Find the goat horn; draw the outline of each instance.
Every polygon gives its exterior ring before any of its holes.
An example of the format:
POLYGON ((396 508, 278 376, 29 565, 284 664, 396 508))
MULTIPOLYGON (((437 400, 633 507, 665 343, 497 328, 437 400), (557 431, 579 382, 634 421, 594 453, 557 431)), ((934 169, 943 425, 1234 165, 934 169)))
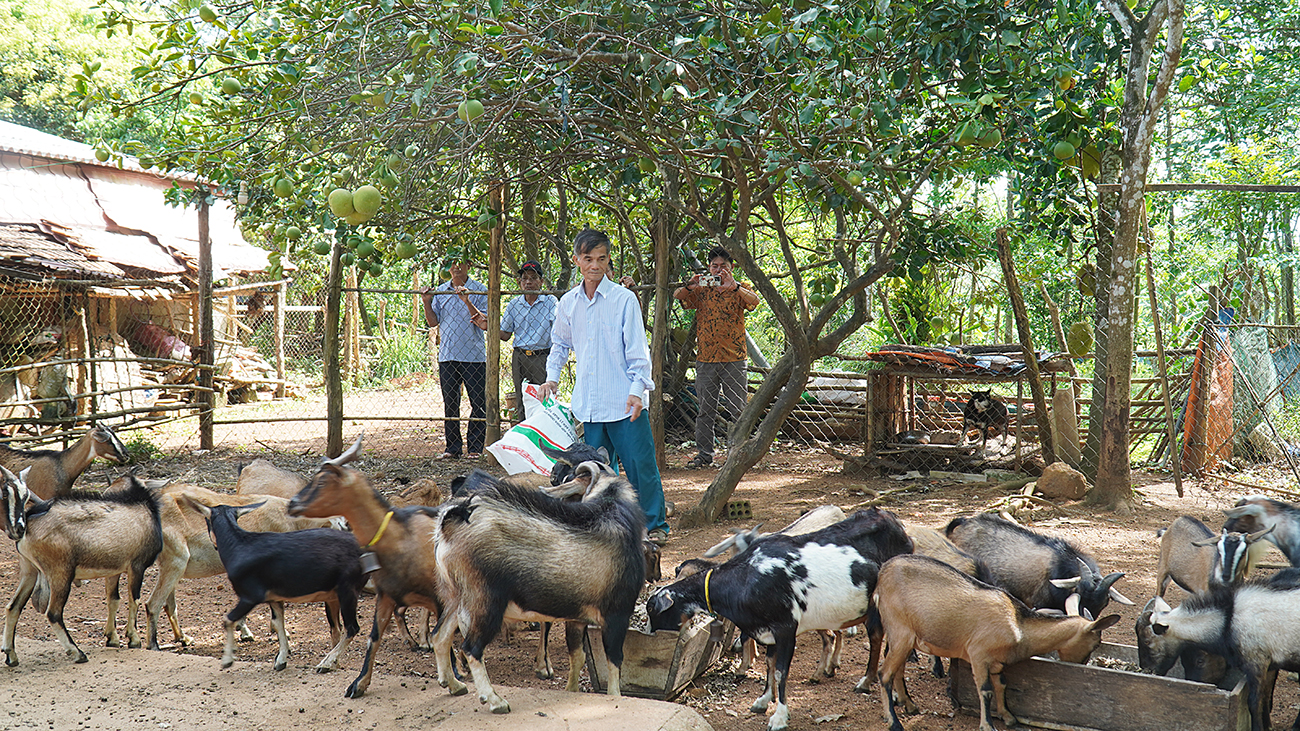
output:
POLYGON ((1063 579, 1051 579, 1050 582, 1053 586, 1063 589, 1073 589, 1078 586, 1082 578, 1081 576, 1077 576, 1063 579))
POLYGON ((1249 544, 1264 538, 1271 534, 1276 527, 1276 524, 1265 529, 1253 533, 1247 534, 1245 538, 1247 543, 1249 544))
POLYGON ((1077 559, 1081 567, 1081 583, 1090 584, 1097 581, 1097 574, 1094 572, 1089 564, 1081 558, 1077 559))
POLYGON ((4 465, 0 465, 0 471, 3 471, 3 473, 8 479, 16 484, 20 481, 19 476, 15 474, 6 467, 4 465))
POLYGON ((1080 609, 1081 597, 1076 591, 1068 596, 1065 602, 1065 611, 1068 616, 1080 616, 1080 609))
POLYGON ((1135 606, 1135 602, 1129 599, 1112 586, 1108 591, 1110 597, 1114 600, 1122 604, 1130 606, 1135 606))
POLYGON ((342 466, 347 464, 356 460, 360 453, 362 440, 364 434, 364 430, 348 449, 337 457, 333 459, 324 460, 323 464, 330 464, 336 466, 342 466))

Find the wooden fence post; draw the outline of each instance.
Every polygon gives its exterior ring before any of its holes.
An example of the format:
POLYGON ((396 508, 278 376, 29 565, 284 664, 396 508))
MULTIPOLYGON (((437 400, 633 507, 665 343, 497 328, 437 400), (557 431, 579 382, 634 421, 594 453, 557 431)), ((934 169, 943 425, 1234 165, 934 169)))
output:
MULTIPOLYGON (((1039 439, 1044 460, 1048 465, 1056 460, 1050 415, 1047 407, 1035 350, 1032 341, 1027 313, 1011 255, 1006 227, 997 229, 997 243, 999 259, 1002 267, 1026 366, 1039 429, 1039 439)), ((1019 412, 1016 419, 1018 428, 1021 421, 1019 412)), ((1017 442, 1017 457, 1019 453, 1019 446, 1017 442)))
POLYGON ((341 244, 336 235, 331 248, 331 260, 328 280, 324 329, 324 371, 327 394, 327 438, 326 453, 331 459, 342 453, 343 445, 342 429, 343 411, 343 397, 339 358, 340 354, 339 339, 341 286, 342 279, 341 244))
POLYGON ((215 347, 212 290, 212 255, 210 235, 210 218, 209 199, 212 193, 206 186, 201 185, 196 189, 199 195, 198 222, 199 260, 198 264, 199 290, 199 369, 195 380, 200 388, 199 399, 201 406, 199 417, 200 435, 200 449, 210 450, 214 449, 214 421, 215 393, 213 389, 213 368, 215 361, 215 347))

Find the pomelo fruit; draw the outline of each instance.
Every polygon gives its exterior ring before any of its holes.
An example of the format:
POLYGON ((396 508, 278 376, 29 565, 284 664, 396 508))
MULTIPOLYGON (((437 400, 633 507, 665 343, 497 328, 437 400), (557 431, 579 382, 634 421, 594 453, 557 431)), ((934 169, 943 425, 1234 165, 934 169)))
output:
POLYGON ((338 188, 330 192, 328 199, 328 203, 332 213, 336 216, 341 217, 346 217, 353 214, 355 210, 354 208, 353 195, 351 191, 342 188, 338 188))

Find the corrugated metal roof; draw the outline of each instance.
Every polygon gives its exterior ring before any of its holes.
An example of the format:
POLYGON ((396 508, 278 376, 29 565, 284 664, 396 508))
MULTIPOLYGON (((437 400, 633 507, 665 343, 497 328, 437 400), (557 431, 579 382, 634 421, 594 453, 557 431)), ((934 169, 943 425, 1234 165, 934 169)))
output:
MULTIPOLYGON (((62 234, 66 241, 74 239, 84 248, 87 259, 107 261, 129 270, 143 270, 144 278, 197 272, 198 218, 196 209, 169 206, 163 194, 177 180, 194 180, 184 176, 162 177, 129 165, 124 169, 95 161, 93 147, 6 122, 0 122, 0 223, 33 225, 62 234)), ((267 252, 246 242, 240 233, 233 208, 220 199, 212 206, 210 217, 214 278, 221 279, 231 273, 264 272, 268 265, 267 252)))

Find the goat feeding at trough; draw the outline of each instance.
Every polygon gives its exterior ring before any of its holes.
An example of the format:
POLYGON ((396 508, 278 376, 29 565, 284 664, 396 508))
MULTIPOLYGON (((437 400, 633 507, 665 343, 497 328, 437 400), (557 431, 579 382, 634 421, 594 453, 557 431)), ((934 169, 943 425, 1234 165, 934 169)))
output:
POLYGON ((71 638, 64 623, 64 610, 73 581, 128 574, 127 641, 132 648, 141 645, 136 629, 136 615, 145 569, 152 564, 163 547, 157 499, 133 476, 129 477, 127 491, 104 495, 74 492, 26 507, 30 495, 22 477, 0 467, 6 534, 15 541, 19 557, 18 585, 8 605, 3 645, 7 665, 18 664, 14 641, 17 622, 42 573, 48 580, 51 591, 45 614, 69 656, 79 663, 88 659, 71 638))
POLYGON ((1067 599, 1074 594, 1080 596, 1080 608, 1097 617, 1112 599, 1126 605, 1134 605, 1113 586, 1125 573, 1116 572, 1103 576, 1093 558, 1063 539, 1036 533, 992 513, 985 513, 968 518, 956 518, 947 525, 944 533, 957 547, 978 559, 987 567, 991 583, 1004 589, 1031 608, 1065 610, 1067 599))
MULTIPOLYGON (((574 475, 590 482, 581 502, 565 502, 539 491, 515 487, 477 470, 466 481, 467 497, 452 500, 440 514, 435 537, 440 594, 455 622, 443 620, 434 639, 437 662, 447 662, 453 631, 458 624, 465 638, 463 645, 478 694, 494 713, 509 713, 510 705, 493 690, 482 660, 484 650, 500 630, 503 618, 520 621, 578 620, 602 626, 604 649, 609 664, 608 694, 620 695, 619 672, 623 657, 623 643, 644 578, 644 519, 631 484, 605 464, 587 462, 578 466, 574 475)), ((584 661, 580 631, 566 631, 571 665, 568 689, 577 691, 578 674, 584 661)), ((464 692, 464 685, 440 670, 453 693, 464 692)))
POLYGON ((938 656, 963 659, 970 663, 980 696, 980 731, 994 731, 989 721, 991 703, 1009 727, 1017 722, 1006 706, 1001 672, 1003 667, 1035 655, 1056 651, 1065 662, 1084 663, 1101 641, 1101 632, 1121 619, 1114 613, 1094 622, 1086 612, 1079 616, 1079 595, 1072 595, 1067 603, 1067 616, 1048 616, 1034 612, 1004 590, 979 582, 944 563, 927 557, 902 555, 881 566, 874 596, 886 637, 888 650, 880 670, 882 701, 891 731, 904 731, 894 707, 901 703, 909 714, 918 710, 908 695, 901 670, 914 649, 938 656))
POLYGON ((766 689, 750 709, 757 714, 766 711, 773 700, 777 703, 768 723, 769 731, 779 731, 788 725, 789 711, 786 699, 786 683, 797 635, 810 630, 839 630, 866 622, 880 564, 894 556, 912 552, 912 544, 900 522, 890 513, 872 507, 832 526, 802 536, 771 535, 751 545, 747 550, 722 565, 680 580, 652 594, 646 604, 651 630, 677 629, 685 618, 706 611, 729 619, 742 631, 767 646, 768 679, 766 689))
POLYGON ((284 533, 244 531, 236 522, 239 515, 258 506, 205 505, 190 498, 182 498, 204 515, 228 577, 238 599, 236 606, 227 613, 225 621, 226 642, 221 664, 226 669, 234 663, 235 624, 259 604, 268 602, 272 611, 272 623, 279 640, 279 652, 274 661, 274 670, 284 670, 290 650, 284 624, 284 603, 324 602, 334 648, 316 667, 318 673, 337 669, 340 658, 359 629, 356 612, 358 593, 365 581, 360 562, 360 550, 352 536, 337 530, 320 528, 284 533), (344 632, 339 631, 340 614, 344 632))

